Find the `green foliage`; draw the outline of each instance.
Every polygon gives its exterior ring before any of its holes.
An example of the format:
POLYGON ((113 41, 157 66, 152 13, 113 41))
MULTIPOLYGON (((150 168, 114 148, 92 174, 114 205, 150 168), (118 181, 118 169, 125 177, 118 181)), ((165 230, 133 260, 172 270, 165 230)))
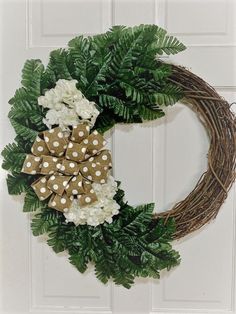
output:
POLYGON ((134 208, 126 204, 123 200, 124 192, 119 189, 115 197, 121 207, 120 211, 120 215, 116 216, 112 224, 104 224, 97 227, 92 227, 87 225, 81 226, 76 226, 72 223, 66 224, 62 214, 46 208, 36 215, 32 222, 33 235, 39 235, 47 232, 48 236, 48 243, 56 253, 66 250, 69 252, 69 260, 81 273, 85 272, 89 262, 95 263, 95 272, 98 279, 105 283, 111 278, 117 284, 130 288, 134 281, 135 277, 148 277, 159 278, 161 269, 169 269, 179 264, 180 260, 178 253, 172 249, 170 243, 175 227, 174 222, 171 218, 165 223, 160 219, 156 221, 152 221, 152 215, 154 204, 148 204, 134 208))
POLYGON ((32 188, 29 188, 26 193, 25 197, 24 202, 23 212, 32 212, 37 210, 40 209, 46 208, 47 206, 48 201, 41 201, 35 193, 32 188))
POLYGON ((58 49, 51 52, 49 62, 45 69, 40 60, 27 60, 22 71, 22 85, 8 103, 12 106, 8 115, 16 134, 14 143, 6 146, 2 153, 4 159, 2 167, 12 173, 7 176, 8 194, 18 195, 25 192, 25 198, 23 212, 34 212, 34 217, 31 225, 34 236, 48 233, 48 243, 55 252, 68 251, 70 262, 81 272, 85 272, 89 262, 94 263, 96 276, 105 283, 111 278, 116 283, 128 288, 133 284, 135 277, 149 277, 158 278, 162 269, 169 269, 179 263, 180 259, 178 253, 172 249, 170 242, 175 231, 174 221, 170 219, 166 222, 160 219, 156 221, 152 221, 153 204, 142 205, 134 208, 123 201, 124 193, 120 188, 114 198, 120 204, 120 214, 115 217, 112 224, 106 223, 97 227, 92 227, 87 225, 79 226, 66 222, 63 214, 47 207, 47 201, 40 201, 30 186, 35 180, 35 176, 23 174, 21 170, 26 154, 30 152, 31 147, 38 133, 46 129, 43 120, 47 110, 38 105, 38 97, 45 94, 48 89, 54 88, 58 79, 77 80, 77 86, 89 100, 95 102, 100 112, 94 128, 103 133, 118 123, 134 123, 157 119, 164 115, 164 107, 172 105, 183 97, 183 91, 171 82, 172 66, 161 61, 156 55, 168 54, 175 54, 185 49, 184 45, 172 36, 168 36, 165 30, 155 25, 142 25, 134 27, 115 26, 106 33, 87 38, 82 36, 76 37, 69 42, 68 49, 58 49))
POLYGON ((22 82, 21 80, 22 85, 25 89, 30 98, 37 100, 37 99, 41 94, 41 77, 44 70, 44 67, 40 60, 27 60, 22 71, 22 82))
POLYGON ((59 50, 55 50, 50 53, 50 58, 48 67, 50 70, 54 72, 56 80, 60 79, 64 79, 71 80, 72 78, 67 65, 67 59, 68 53, 66 50, 62 49, 57 49, 59 50))
POLYGON ((129 107, 129 104, 124 102, 124 101, 114 96, 102 94, 99 98, 99 102, 100 106, 104 108, 108 108, 113 110, 115 115, 116 115, 123 118, 125 121, 129 121, 132 116, 133 111, 134 111, 132 107, 129 107))
POLYGON ((25 150, 21 147, 20 147, 15 143, 11 143, 13 144, 8 144, 1 153, 4 158, 4 160, 2 164, 2 168, 9 171, 14 172, 20 173, 22 168, 22 166, 26 156, 25 150))
POLYGON ((15 119, 10 119, 11 123, 14 128, 16 133, 22 137, 25 141, 29 141, 32 143, 34 142, 38 134, 38 132, 29 125, 25 119, 25 121, 23 120, 20 122, 15 119))
POLYGON ((24 174, 14 174, 12 175, 8 174, 7 179, 7 181, 8 191, 10 195, 19 195, 22 193, 27 191, 29 187, 30 178, 31 177, 24 174))
POLYGON ((35 214, 34 218, 32 219, 31 228, 34 236, 38 236, 43 234, 47 232, 54 226, 59 224, 61 219, 60 214, 54 210, 49 208, 45 209, 42 212, 35 214))
POLYGON ((185 50, 186 47, 176 38, 173 36, 166 36, 166 34, 162 36, 160 36, 158 37, 156 43, 154 43, 154 47, 155 51, 159 54, 163 54, 164 53, 168 55, 172 54, 176 54, 181 51, 185 50))

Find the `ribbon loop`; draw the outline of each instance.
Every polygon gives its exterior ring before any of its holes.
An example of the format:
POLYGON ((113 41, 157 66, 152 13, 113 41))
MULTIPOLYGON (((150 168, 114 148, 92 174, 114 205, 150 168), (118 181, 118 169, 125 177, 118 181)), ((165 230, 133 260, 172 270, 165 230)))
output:
POLYGON ((64 153, 67 147, 67 142, 65 137, 60 127, 57 127, 48 131, 44 131, 43 133, 46 144, 51 154, 52 154, 55 156, 60 156, 64 155, 64 153))

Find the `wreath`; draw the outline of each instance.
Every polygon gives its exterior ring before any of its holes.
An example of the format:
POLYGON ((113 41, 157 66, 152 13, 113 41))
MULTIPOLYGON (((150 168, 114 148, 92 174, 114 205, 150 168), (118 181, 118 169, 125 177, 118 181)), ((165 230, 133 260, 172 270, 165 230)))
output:
POLYGON ((129 289, 136 277, 146 277, 159 278, 161 269, 169 269, 179 264, 181 256, 171 247, 171 241, 182 237, 202 227, 216 216, 235 178, 235 118, 228 103, 208 84, 185 68, 163 62, 158 56, 164 54, 168 55, 182 52, 186 48, 177 38, 168 35, 165 30, 155 25, 142 25, 134 27, 115 26, 106 33, 89 37, 79 36, 70 41, 67 49, 58 49, 51 52, 49 62, 46 69, 40 60, 27 60, 22 71, 22 87, 16 90, 14 97, 9 101, 10 105, 9 119, 16 133, 14 142, 6 146, 2 153, 4 159, 2 167, 10 172, 7 177, 8 193, 14 195, 24 194, 23 212, 33 212, 31 227, 34 236, 46 234, 48 243, 56 253, 67 250, 69 257, 69 261, 82 273, 86 271, 89 261, 94 264, 97 278, 105 283, 111 278, 117 283, 129 289), (210 144, 208 155, 208 169, 201 177, 193 191, 183 200, 168 211, 159 214, 153 213, 154 207, 153 203, 133 207, 124 200, 125 193, 121 188, 121 184, 112 177, 112 157, 103 134, 117 123, 139 123, 160 118, 165 114, 165 107, 175 104, 179 100, 192 106, 199 116, 209 134, 210 144))

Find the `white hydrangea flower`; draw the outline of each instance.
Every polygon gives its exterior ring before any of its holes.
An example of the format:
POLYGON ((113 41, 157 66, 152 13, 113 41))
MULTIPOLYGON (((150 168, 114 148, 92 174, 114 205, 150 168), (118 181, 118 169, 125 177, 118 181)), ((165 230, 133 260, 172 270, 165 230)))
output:
POLYGON ((92 204, 85 207, 80 208, 77 200, 74 200, 68 212, 63 214, 66 218, 66 222, 72 222, 76 225, 82 225, 87 224, 93 226, 97 226, 106 222, 110 224, 113 220, 113 216, 118 214, 120 206, 118 204, 113 198, 117 192, 118 188, 117 184, 114 179, 110 174, 107 181, 105 184, 92 183, 93 188, 97 196, 98 201, 92 204))
POLYGON ((76 88, 77 80, 69 80, 59 79, 56 83, 55 88, 46 91, 45 95, 38 98, 38 104, 45 108, 49 109, 43 122, 50 128, 55 124, 58 124, 62 129, 66 129, 68 126, 72 126, 82 122, 82 123, 86 122, 92 127, 95 123, 96 119, 99 114, 94 102, 91 102, 83 96, 82 92, 76 88))

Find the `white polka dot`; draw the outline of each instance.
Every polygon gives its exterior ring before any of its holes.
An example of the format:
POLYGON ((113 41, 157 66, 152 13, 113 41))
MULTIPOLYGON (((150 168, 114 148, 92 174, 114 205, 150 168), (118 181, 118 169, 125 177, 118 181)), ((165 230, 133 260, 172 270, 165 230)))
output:
POLYGON ((100 183, 104 184, 102 183, 105 183, 105 179, 101 179, 100 182, 100 183))
POLYGON ((105 172, 107 169, 108 171, 108 167, 104 167, 105 172))
POLYGON ((79 187, 82 187, 82 181, 79 181, 78 184, 79 187))
POLYGON ((27 162, 26 165, 27 168, 31 167, 31 162, 27 162))
POLYGON ((92 176, 90 174, 87 178, 90 180, 92 180, 92 176))
POLYGON ((49 133, 54 133, 54 129, 50 129, 52 130, 49 130, 49 133))
POLYGON ((50 177, 51 182, 52 181, 55 180, 55 176, 54 175, 50 177))
POLYGON ((92 188, 90 191, 91 194, 94 194, 94 190, 92 188))
POLYGON ((54 154, 55 152, 56 151, 51 149, 51 153, 54 154))
POLYGON ((52 169, 49 173, 49 174, 53 174, 54 172, 52 169))
POLYGON ((66 149, 67 147, 67 145, 65 145, 64 144, 63 149, 66 149))
POLYGON ((58 190, 58 185, 56 184, 54 184, 53 187, 54 190, 58 190))
POLYGON ((86 148, 84 147, 81 149, 82 153, 85 153, 86 152, 86 148))
POLYGON ((31 173, 32 174, 36 174, 36 170, 32 170, 31 173))
POLYGON ((88 144, 88 139, 86 139, 82 142, 85 144, 88 144))
POLYGON ((57 169, 60 169, 61 168, 61 164, 59 162, 56 166, 57 169))
POLYGON ((87 172, 88 170, 87 166, 86 168, 85 166, 83 169, 83 172, 87 172))
POLYGON ((103 155, 102 157, 102 161, 103 159, 104 161, 108 159, 108 156, 107 155, 103 155))
POLYGON ((75 166, 75 164, 74 163, 70 163, 69 166, 70 168, 74 168, 75 166))
POLYGON ((39 181, 42 183, 46 183, 46 178, 43 178, 39 181))
POLYGON ((59 143, 60 142, 57 141, 53 142, 53 146, 56 147, 60 146, 59 145, 59 143))
POLYGON ((95 135, 99 134, 98 133, 96 129, 93 133, 95 135))
POLYGON ((38 199, 43 200, 44 200, 44 196, 43 198, 42 196, 38 199))
POLYGON ((73 200, 74 199, 73 196, 70 196, 70 200, 73 200))
POLYGON ((84 136, 84 132, 82 131, 80 131, 79 134, 80 137, 83 137, 84 136))
POLYGON ((49 163, 48 162, 44 162, 43 165, 43 167, 47 168, 49 165, 49 163))
POLYGON ((37 162, 39 162, 41 158, 40 157, 36 157, 33 159, 37 162))
POLYGON ((101 171, 97 171, 95 172, 96 176, 100 176, 101 175, 101 171))
POLYGON ((37 150, 41 152, 43 151, 43 147, 42 146, 38 146, 37 150))
POLYGON ((69 187, 69 183, 66 187, 67 190, 69 187))
POLYGON ((89 154, 85 154, 85 159, 86 159, 91 156, 89 154))
POLYGON ((46 135, 44 138, 45 142, 49 142, 49 139, 46 135))
POLYGON ((87 132, 91 131, 90 130, 89 126, 86 126, 86 127, 87 132))
POLYGON ((73 143, 71 141, 68 146, 70 148, 74 147, 73 146, 73 143))
POLYGON ((56 202, 54 201, 52 201, 51 205, 54 206, 56 206, 56 202))
POLYGON ((66 203, 66 199, 65 198, 61 198, 61 202, 60 200, 61 204, 65 204, 66 203))
POLYGON ((93 162, 91 166, 94 168, 96 167, 96 164, 94 163, 93 162))
POLYGON ((98 140, 94 139, 96 140, 93 140, 93 145, 98 145, 98 140))
POLYGON ((94 157, 90 157, 89 160, 91 163, 94 159, 94 157))
POLYGON ((59 138, 63 138, 63 133, 61 132, 59 132, 58 135, 59 138))
POLYGON ((46 189, 47 188, 44 187, 40 188, 40 192, 43 193, 47 192, 46 191, 46 189))
POLYGON ((38 136, 36 139, 36 142, 41 142, 41 140, 38 136))
POLYGON ((71 140, 75 141, 75 137, 71 137, 71 140))
POLYGON ((73 182, 77 180, 76 179, 78 178, 74 177, 72 179, 73 182))
POLYGON ((77 193, 78 195, 78 191, 74 189, 72 190, 72 194, 76 195, 77 193))
POLYGON ((54 161, 52 162, 57 162, 59 160, 55 157, 54 156, 52 160, 54 161))
POLYGON ((91 202, 91 198, 90 197, 86 197, 85 200, 86 203, 90 203, 91 202))
POLYGON ((92 153, 95 154, 97 153, 97 150, 93 150, 92 153))
POLYGON ((72 175, 77 175, 78 173, 78 171, 76 171, 72 173, 74 174, 72 175))
POLYGON ((60 151, 59 156, 61 156, 65 153, 63 152, 61 152, 60 151))
POLYGON ((62 165, 60 170, 63 171, 65 171, 65 166, 62 165))
POLYGON ((74 157, 78 157, 78 152, 72 152, 72 156, 74 157))

